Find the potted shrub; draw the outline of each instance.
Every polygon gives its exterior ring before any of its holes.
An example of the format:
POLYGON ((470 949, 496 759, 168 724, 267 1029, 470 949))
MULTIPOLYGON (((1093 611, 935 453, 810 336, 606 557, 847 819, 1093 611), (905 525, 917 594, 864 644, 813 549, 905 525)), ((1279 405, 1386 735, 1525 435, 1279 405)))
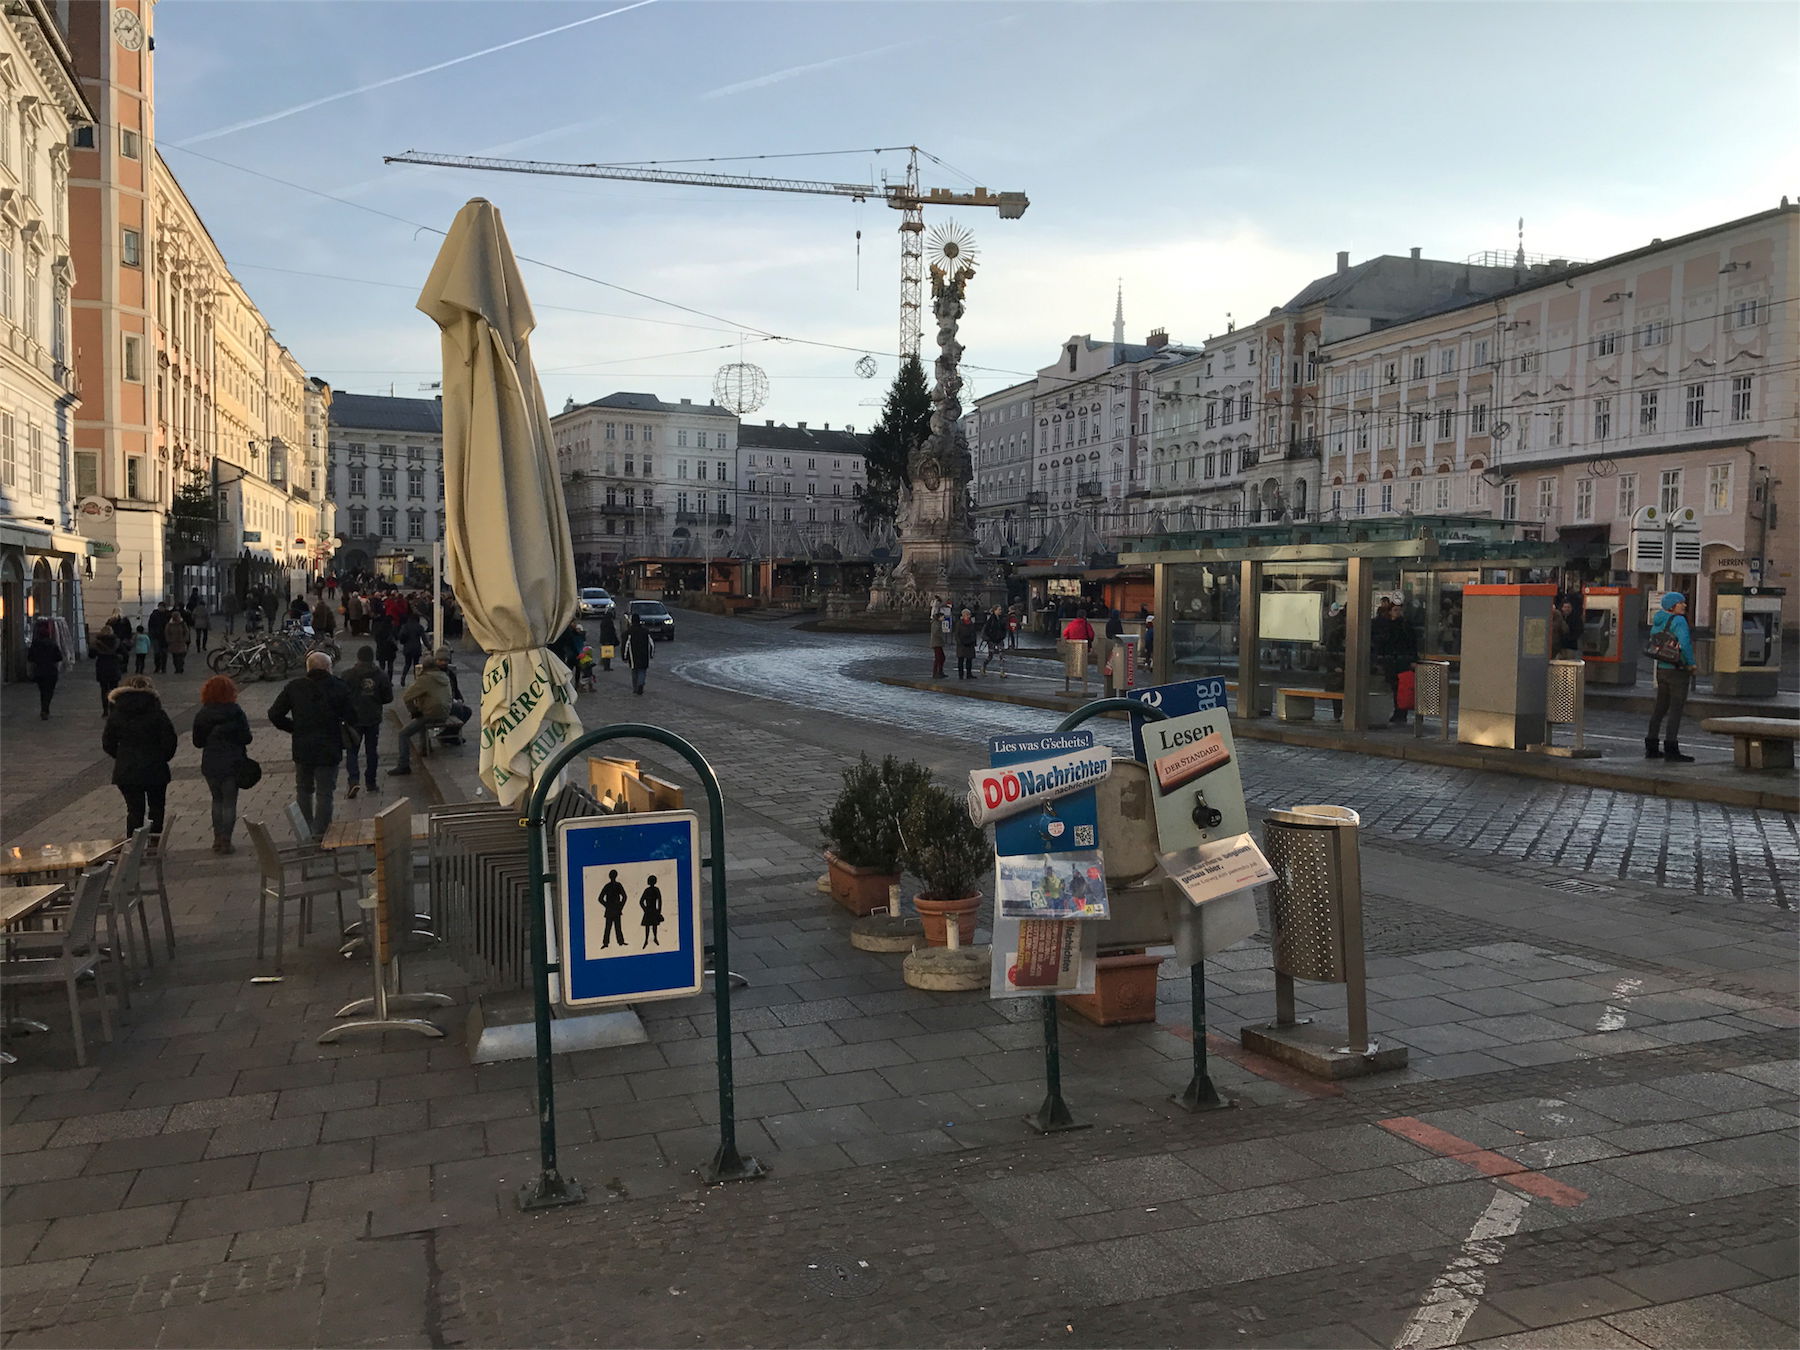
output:
POLYGON ((993 854, 983 830, 971 821, 964 801, 932 782, 916 790, 901 820, 902 860, 907 870, 920 880, 923 888, 914 899, 929 945, 945 946, 947 922, 952 915, 957 919, 962 946, 974 943, 977 913, 981 898, 979 882, 993 867, 993 854))
POLYGON ((822 824, 830 890, 834 899, 855 915, 864 916, 888 905, 889 888, 899 882, 901 871, 899 821, 906 804, 919 788, 931 782, 931 771, 919 763, 886 756, 878 764, 865 755, 843 772, 843 786, 822 824))

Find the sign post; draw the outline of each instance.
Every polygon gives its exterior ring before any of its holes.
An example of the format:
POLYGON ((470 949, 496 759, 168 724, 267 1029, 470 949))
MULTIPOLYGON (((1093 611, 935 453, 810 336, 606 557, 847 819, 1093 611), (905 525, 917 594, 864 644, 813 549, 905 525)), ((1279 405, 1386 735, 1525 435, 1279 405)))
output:
POLYGON ((1694 508, 1682 507, 1669 511, 1653 505, 1640 508, 1634 515, 1631 529, 1629 567, 1634 572, 1655 572, 1659 574, 1660 588, 1665 591, 1674 589, 1675 575, 1696 575, 1701 571, 1702 549, 1700 525, 1694 508))
MULTIPOLYGON (((528 831, 531 933, 541 1174, 519 1190, 520 1207, 527 1210, 581 1203, 586 1196, 575 1179, 563 1176, 557 1167, 549 976, 561 966, 551 961, 544 889, 548 876, 544 826, 547 800, 564 766, 591 746, 615 739, 647 739, 675 751, 695 770, 707 795, 710 856, 699 861, 711 871, 716 1050, 721 1140, 705 1176, 712 1181, 751 1179, 765 1174, 758 1160, 740 1154, 736 1142, 729 966, 729 930, 726 893, 724 809, 722 791, 711 765, 690 743, 666 729, 648 724, 622 723, 584 732, 556 751, 539 770, 521 823, 528 831)), ((605 907, 601 906, 603 939, 605 907)))

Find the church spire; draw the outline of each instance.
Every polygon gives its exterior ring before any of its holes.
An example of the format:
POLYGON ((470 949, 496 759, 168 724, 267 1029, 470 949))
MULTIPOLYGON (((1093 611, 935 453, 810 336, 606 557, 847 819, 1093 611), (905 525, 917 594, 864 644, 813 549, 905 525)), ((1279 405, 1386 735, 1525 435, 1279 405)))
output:
POLYGON ((1113 343, 1122 345, 1125 341, 1125 322, 1123 312, 1122 287, 1122 277, 1118 285, 1114 320, 1113 325, 1113 343))

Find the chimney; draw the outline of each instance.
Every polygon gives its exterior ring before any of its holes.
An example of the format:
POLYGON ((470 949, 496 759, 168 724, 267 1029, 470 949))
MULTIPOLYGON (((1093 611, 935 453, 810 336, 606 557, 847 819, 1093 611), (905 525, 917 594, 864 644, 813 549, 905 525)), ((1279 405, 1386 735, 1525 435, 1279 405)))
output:
POLYGON ((801 421, 796 424, 798 430, 805 431, 807 428, 807 422, 801 421))
POLYGON ((1159 349, 1168 346, 1169 338, 1166 329, 1159 328, 1150 332, 1147 339, 1147 345, 1153 350, 1159 349))
POLYGON ((1350 265, 1349 258, 1350 256, 1348 251, 1339 251, 1337 254, 1337 272, 1341 273, 1348 272, 1350 265))
POLYGON ((765 425, 770 428, 773 428, 775 425, 774 421, 771 419, 766 421, 765 425))
POLYGON ((828 422, 822 424, 822 428, 826 431, 830 431, 830 425, 828 422))
POLYGON ((691 398, 684 397, 679 400, 682 405, 691 405, 692 401, 691 398))
POLYGON ((1410 257, 1415 262, 1421 260, 1421 248, 1415 246, 1410 249, 1410 257))

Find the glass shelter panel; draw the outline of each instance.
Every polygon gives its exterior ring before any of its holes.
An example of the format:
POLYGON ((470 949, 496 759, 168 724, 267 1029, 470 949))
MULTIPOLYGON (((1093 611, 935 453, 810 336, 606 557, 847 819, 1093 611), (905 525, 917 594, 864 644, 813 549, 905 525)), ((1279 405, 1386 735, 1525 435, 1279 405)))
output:
POLYGON ((1279 687, 1343 691, 1349 570, 1343 561, 1315 561, 1293 563, 1266 562, 1261 569, 1262 580, 1258 616, 1258 685, 1266 696, 1279 687))
POLYGON ((1177 680, 1216 675, 1235 680, 1238 668, 1239 632, 1239 569, 1236 563, 1176 563, 1167 567, 1167 600, 1170 624, 1170 679, 1177 680))

